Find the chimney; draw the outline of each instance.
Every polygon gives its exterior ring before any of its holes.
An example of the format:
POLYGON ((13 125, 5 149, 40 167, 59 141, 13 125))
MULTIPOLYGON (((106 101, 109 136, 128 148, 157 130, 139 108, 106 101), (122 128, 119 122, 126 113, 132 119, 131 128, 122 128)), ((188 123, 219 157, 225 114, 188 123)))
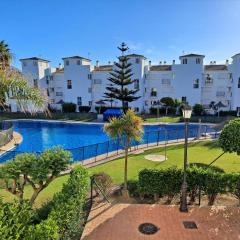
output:
POLYGON ((149 61, 149 67, 151 67, 151 61, 149 61))
POLYGON ((214 61, 214 64, 216 64, 216 61, 214 61))
POLYGON ((226 65, 228 66, 229 62, 228 58, 226 61, 226 65))
POLYGON ((99 61, 97 59, 96 63, 96 67, 99 67, 99 61))
POLYGON ((166 61, 164 61, 164 64, 166 64, 166 61))
POLYGON ((160 61, 159 64, 162 65, 162 61, 160 61))
POLYGON ((172 64, 175 65, 175 60, 173 60, 172 64))
POLYGON ((111 61, 108 61, 108 65, 111 65, 111 61))

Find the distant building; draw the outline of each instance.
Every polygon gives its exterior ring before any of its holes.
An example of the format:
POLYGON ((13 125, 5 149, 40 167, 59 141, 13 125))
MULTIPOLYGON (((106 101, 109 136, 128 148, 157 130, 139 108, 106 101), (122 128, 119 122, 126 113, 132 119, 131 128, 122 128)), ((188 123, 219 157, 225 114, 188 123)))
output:
MULTIPOLYGON (((204 55, 194 54, 183 55, 179 57, 180 62, 178 63, 174 60, 170 65, 165 62, 161 62, 157 65, 153 65, 143 55, 133 54, 129 54, 129 60, 132 64, 132 70, 133 74, 132 78, 136 81, 131 87, 139 90, 137 94, 140 98, 136 101, 128 104, 138 112, 149 112, 150 108, 155 106, 157 101, 164 97, 171 97, 186 101, 191 105, 201 102, 207 110, 212 101, 216 103, 220 101, 226 106, 223 110, 236 110, 240 105, 240 54, 233 55, 231 63, 227 60, 225 64, 216 64, 216 62, 210 62, 210 64, 204 65, 204 55)), ((94 66, 89 59, 79 56, 63 57, 63 65, 56 68, 49 67, 49 61, 36 57, 21 59, 22 67, 22 72, 27 78, 29 83, 45 92, 48 95, 50 106, 58 110, 63 102, 72 102, 77 104, 77 106, 90 106, 94 107, 96 102, 102 99, 105 91, 106 87, 110 82, 108 81, 109 73, 113 69, 113 65, 100 65, 98 61, 94 66)), ((120 106, 120 102, 114 101, 112 106, 120 106)), ((15 106, 12 111, 20 110, 15 106)))

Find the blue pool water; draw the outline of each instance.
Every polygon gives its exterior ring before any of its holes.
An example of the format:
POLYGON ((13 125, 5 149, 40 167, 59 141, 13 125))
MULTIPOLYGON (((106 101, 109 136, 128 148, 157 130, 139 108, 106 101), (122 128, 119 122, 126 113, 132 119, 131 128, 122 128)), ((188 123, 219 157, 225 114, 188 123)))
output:
MULTIPOLYGON (((74 160, 83 160, 98 155, 116 150, 121 148, 121 145, 116 140, 114 141, 110 140, 108 136, 103 132, 103 125, 99 124, 68 123, 58 122, 36 121, 22 121, 13 121, 14 130, 20 133, 23 137, 23 142, 12 151, 1 156, 0 157, 0 162, 3 162, 15 156, 15 154, 25 152, 42 152, 45 148, 50 148, 56 145, 61 145, 63 148, 71 151, 73 155, 74 160)), ((184 137, 184 124, 169 124, 167 125, 148 125, 144 126, 144 136, 141 144, 167 140, 179 139, 184 137)), ((199 133, 199 126, 196 124, 190 124, 189 129, 189 137, 196 137, 199 133)), ((201 133, 213 131, 213 129, 206 125, 201 125, 201 133)))

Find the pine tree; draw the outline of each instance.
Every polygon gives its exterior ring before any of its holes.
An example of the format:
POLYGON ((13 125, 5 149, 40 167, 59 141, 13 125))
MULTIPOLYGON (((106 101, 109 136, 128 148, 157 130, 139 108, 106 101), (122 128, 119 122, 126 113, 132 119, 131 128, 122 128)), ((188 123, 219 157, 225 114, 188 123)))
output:
POLYGON ((117 48, 121 51, 121 56, 118 57, 119 62, 115 62, 113 70, 110 74, 111 75, 108 79, 112 84, 111 86, 107 86, 106 88, 107 92, 104 93, 106 99, 107 98, 111 98, 119 100, 122 102, 122 107, 123 109, 128 107, 128 103, 136 100, 141 97, 134 95, 140 90, 136 89, 130 89, 127 87, 134 83, 135 82, 131 78, 133 74, 132 73, 131 66, 132 64, 128 62, 129 58, 125 55, 125 52, 129 49, 125 43, 122 43, 120 47, 117 48))

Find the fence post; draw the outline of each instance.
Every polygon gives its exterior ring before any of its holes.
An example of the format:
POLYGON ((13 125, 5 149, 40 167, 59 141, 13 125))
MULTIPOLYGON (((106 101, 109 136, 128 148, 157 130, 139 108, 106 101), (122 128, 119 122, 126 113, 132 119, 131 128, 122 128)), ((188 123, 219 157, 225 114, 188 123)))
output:
POLYGON ((109 149, 109 140, 107 143, 107 156, 105 157, 108 157, 109 149))
POLYGON ((159 142, 160 130, 158 130, 157 145, 158 146, 159 146, 159 142))
POLYGON ((98 152, 98 145, 100 144, 96 144, 96 148, 95 159, 95 163, 97 158, 98 152))

